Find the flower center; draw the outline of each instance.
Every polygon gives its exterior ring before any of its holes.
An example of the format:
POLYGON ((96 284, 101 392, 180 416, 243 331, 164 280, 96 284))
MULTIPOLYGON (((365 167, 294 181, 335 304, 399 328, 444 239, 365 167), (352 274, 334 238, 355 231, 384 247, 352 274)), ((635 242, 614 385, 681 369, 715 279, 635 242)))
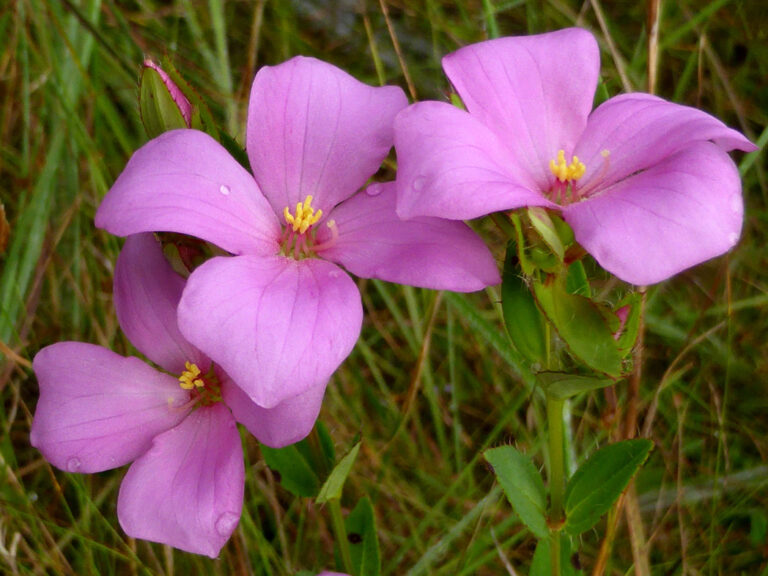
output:
POLYGON ((312 206, 313 196, 308 195, 304 201, 297 203, 293 214, 286 205, 283 212, 286 224, 281 241, 281 254, 298 260, 303 258, 315 256, 317 252, 334 244, 338 234, 334 220, 328 221, 326 225, 331 231, 332 237, 327 241, 319 243, 316 241, 317 229, 315 225, 321 220, 323 213, 322 209, 315 210, 312 206))
POLYGON ((551 172, 561 183, 574 182, 580 179, 586 171, 586 166, 574 155, 570 164, 566 164, 565 153, 562 149, 558 151, 556 160, 550 160, 549 167, 551 172))
POLYGON ((202 374, 200 368, 194 363, 187 361, 185 364, 185 369, 179 377, 179 384, 182 389, 191 391, 192 398, 192 402, 204 406, 210 406, 222 400, 220 383, 218 377, 215 373, 213 363, 205 375, 202 374))

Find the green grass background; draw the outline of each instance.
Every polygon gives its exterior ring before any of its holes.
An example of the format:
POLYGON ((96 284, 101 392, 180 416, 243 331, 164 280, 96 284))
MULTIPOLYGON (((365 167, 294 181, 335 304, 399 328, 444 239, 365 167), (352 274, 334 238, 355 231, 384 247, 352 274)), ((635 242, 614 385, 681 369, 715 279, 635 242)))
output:
MULTIPOLYGON (((0 574, 284 574, 335 567, 330 515, 326 509, 286 493, 263 463, 258 445, 244 434, 247 457, 246 503, 239 528, 217 561, 126 538, 116 522, 115 503, 122 470, 85 476, 55 471, 29 444, 28 435, 38 391, 29 363, 39 348, 60 340, 82 340, 133 353, 116 322, 111 297, 111 276, 121 241, 93 228, 94 211, 132 152, 145 141, 136 103, 138 70, 143 56, 168 57, 211 106, 217 120, 242 142, 249 87, 257 68, 301 54, 323 58, 371 84, 398 83, 415 99, 447 98, 449 87, 439 67, 440 57, 460 46, 494 36, 542 32, 578 24, 595 32, 602 48, 602 74, 610 93, 647 89, 648 6, 645 2, 456 0, 228 1, 2 0, 0 12, 0 192, 11 231, 0 262, 0 574)), ((482 449, 509 441, 544 462, 543 408, 521 376, 516 355, 504 335, 496 290, 465 296, 400 287, 375 281, 359 281, 366 313, 362 336, 354 352, 331 381, 321 416, 341 454, 360 432, 364 443, 345 490, 344 510, 366 494, 374 501, 385 574, 526 574, 534 544, 499 493, 481 457, 482 449)), ((639 406, 639 427, 657 446, 637 481, 637 504, 647 545, 639 551, 653 574, 768 575, 768 189, 764 154, 735 155, 743 176, 746 215, 743 239, 732 253, 649 289, 639 406)), ((704 108, 762 145, 768 140, 768 7, 759 0, 661 2, 657 94, 704 108)), ((569 406, 573 453, 582 458, 607 441, 624 416, 626 383, 616 385, 617 410, 602 391, 576 398, 569 406)), ((607 574, 642 574, 621 514, 607 574)), ((605 520, 582 538, 579 560, 589 574, 605 531, 605 520)), ((501 237, 489 222, 477 223, 502 260, 501 237)))

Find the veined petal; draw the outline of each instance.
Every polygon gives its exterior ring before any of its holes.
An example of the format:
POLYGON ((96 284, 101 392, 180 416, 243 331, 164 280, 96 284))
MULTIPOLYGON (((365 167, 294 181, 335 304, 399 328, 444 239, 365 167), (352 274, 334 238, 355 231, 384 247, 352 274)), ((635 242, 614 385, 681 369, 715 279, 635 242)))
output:
POLYGON ((397 212, 402 217, 433 216, 458 220, 471 219, 497 211, 527 206, 554 206, 540 193, 534 180, 518 165, 512 152, 490 129, 468 113, 445 103, 435 102, 420 102, 409 107, 398 115, 395 121, 395 142, 398 160, 397 189, 397 212))
POLYGON ((180 275, 175 272, 164 257, 160 243, 149 232, 128 237, 116 262, 114 284, 114 303, 120 326, 133 345, 148 358, 169 372, 179 374, 184 370, 186 360, 200 365, 208 363, 203 355, 182 336, 177 326, 176 309, 186 282, 180 275))
POLYGON ((46 459, 58 468, 72 472, 92 473, 122 466, 144 453, 150 446, 154 436, 176 425, 189 411, 182 406, 189 400, 189 393, 181 389, 173 377, 159 372, 134 357, 125 358, 99 346, 76 342, 60 342, 42 349, 34 358, 33 367, 41 390, 30 434, 30 443, 40 450, 46 459))
POLYGON ((587 167, 587 172, 579 183, 579 188, 608 186, 636 172, 650 167, 688 146, 701 142, 712 141, 726 151, 737 149, 747 151, 756 150, 755 146, 739 132, 729 128, 718 119, 700 110, 669 102, 652 95, 631 93, 611 98, 596 109, 590 117, 584 133, 574 152, 587 167))
POLYGON ((185 336, 224 370, 253 401, 264 408, 271 408, 327 380, 351 351, 359 335, 362 321, 362 307, 359 291, 350 277, 335 265, 321 260, 309 259, 298 261, 283 257, 238 256, 213 258, 198 268, 190 277, 179 305, 179 327, 185 336))
MULTIPOLYGON (((395 182, 381 184, 372 184, 364 193, 360 193, 340 204, 328 217, 335 222, 338 236, 328 249, 321 252, 322 257, 338 263, 357 276, 428 288, 466 292, 479 290, 501 282, 496 262, 481 238, 464 223, 431 217, 420 217, 405 221, 400 219, 395 212, 396 195, 395 182)), ((330 232, 325 226, 318 237, 320 241, 329 240, 330 232)))
POLYGON ((129 536, 166 544, 183 550, 216 558, 238 524, 242 509, 244 486, 244 465, 240 439, 234 419, 227 408, 220 403, 194 411, 176 427, 156 437, 150 450, 136 461, 129 469, 121 485, 118 500, 118 518, 123 529, 129 536))
POLYGON ((548 189, 553 178, 549 170, 549 162, 562 148, 569 157, 583 130, 592 107, 600 65, 599 48, 592 34, 583 29, 571 28, 548 33, 524 37, 507 37, 471 44, 443 58, 443 68, 471 114, 496 133, 505 143, 519 163, 534 179, 539 189, 548 189))
POLYGON ((287 399, 272 408, 266 409, 254 403, 247 394, 231 381, 227 380, 222 383, 222 391, 224 400, 231 410, 236 420, 247 428, 259 442, 273 448, 280 448, 298 442, 306 437, 311 431, 319 414, 327 383, 323 382, 316 384, 301 394, 287 399))
POLYGON ((573 229, 577 241, 607 270, 625 281, 639 285, 653 284, 704 261, 725 253, 738 241, 743 221, 743 203, 738 169, 727 154, 714 144, 706 142, 692 145, 643 172, 626 179, 598 195, 563 208, 564 216, 573 229))
POLYGON ((174 232, 186 234, 208 241, 231 253, 275 254, 281 231, 280 223, 252 177, 219 143, 205 133, 194 130, 173 130, 155 138, 136 151, 100 205, 96 215, 96 226, 121 237, 141 232, 174 232))
POLYGON ((375 173, 393 145, 393 118, 407 103, 407 98, 399 87, 372 87, 362 83, 336 67, 312 58, 296 57, 278 66, 261 68, 255 77, 250 98, 247 128, 247 149, 255 177, 276 212, 281 215, 285 207, 292 209, 309 195, 313 196, 313 206, 326 212, 361 188, 369 177, 375 173))

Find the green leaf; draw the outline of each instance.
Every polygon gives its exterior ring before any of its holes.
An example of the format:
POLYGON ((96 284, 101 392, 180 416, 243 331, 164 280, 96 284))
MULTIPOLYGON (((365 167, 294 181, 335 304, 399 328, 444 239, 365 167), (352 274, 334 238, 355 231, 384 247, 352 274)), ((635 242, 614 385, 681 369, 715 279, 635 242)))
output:
POLYGON ((544 363, 546 356, 546 334, 543 316, 530 292, 529 286, 522 277, 519 269, 515 243, 510 241, 507 248, 503 273, 503 281, 501 290, 502 298, 502 310, 508 335, 516 349, 525 357, 532 362, 544 363))
POLYGON ((361 442, 357 442, 352 448, 338 463, 331 472, 322 487, 316 499, 317 504, 322 504, 333 499, 340 499, 345 481, 351 470, 360 448, 361 442))
POLYGON ((187 124, 178 106, 158 71, 145 66, 142 70, 139 91, 139 103, 141 119, 149 138, 154 138, 167 131, 175 129, 188 128, 187 124))
POLYGON ((537 302, 557 330, 558 334, 566 343, 571 354, 597 371, 616 377, 621 376, 623 356, 618 349, 616 341, 599 308, 589 299, 581 296, 569 294, 566 290, 561 276, 550 276, 543 282, 534 282, 534 291, 537 302))
POLYGON ((381 559, 378 536, 376 529, 373 505, 368 497, 363 497, 347 518, 345 524, 355 576, 379 576, 381 572, 381 559))
POLYGON ((548 396, 559 399, 567 399, 580 393, 602 388, 606 387, 614 383, 614 380, 604 377, 580 375, 558 372, 540 372, 536 375, 542 388, 548 396))
POLYGON ((589 298, 591 297, 591 288, 589 284, 585 269, 581 261, 575 261, 568 266, 566 281, 566 290, 569 294, 583 296, 589 298))
POLYGON ((493 468, 496 476, 514 510, 526 526, 539 538, 549 538, 549 531, 545 515, 546 505, 545 487, 541 475, 529 458, 511 446, 507 445, 486 450, 483 455, 493 468))
POLYGON ((545 209, 540 207, 532 207, 528 209, 528 216, 533 227, 539 234, 544 242, 558 258, 561 262, 564 260, 565 248, 559 235, 555 225, 545 209))
POLYGON ((568 534, 577 535, 590 529, 604 513, 608 511, 626 487, 631 479, 646 460, 653 445, 649 439, 632 439, 608 445, 595 452, 576 472, 566 485, 565 510, 566 515, 565 530, 568 534))
POLYGON ((300 449, 300 444, 294 444, 283 448, 277 449, 262 445, 260 449, 268 467, 279 475, 279 483, 287 490, 296 496, 307 497, 312 497, 317 494, 320 486, 320 481, 309 458, 300 449))
POLYGON ((619 302, 616 307, 616 311, 620 310, 625 307, 628 307, 628 314, 623 327, 618 338, 617 343, 620 352, 626 355, 631 351, 635 344, 639 331, 642 294, 636 292, 628 295, 619 302))

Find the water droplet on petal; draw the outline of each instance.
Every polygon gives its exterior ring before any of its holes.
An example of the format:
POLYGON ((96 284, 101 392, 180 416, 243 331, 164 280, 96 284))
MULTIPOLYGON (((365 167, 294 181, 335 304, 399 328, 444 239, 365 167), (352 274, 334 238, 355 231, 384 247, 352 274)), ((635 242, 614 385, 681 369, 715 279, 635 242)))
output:
POLYGON ((66 467, 67 471, 72 472, 78 472, 82 464, 79 458, 74 457, 67 460, 66 467))
POLYGON ((333 278, 337 278, 340 276, 340 272, 337 270, 333 270, 328 273, 329 278, 330 277, 333 278))
POLYGON ((230 194, 231 190, 229 186, 222 184, 219 189, 220 193, 226 196, 230 194))
POLYGON ((417 192, 421 191, 424 187, 426 183, 426 178, 423 176, 419 176, 414 179, 412 186, 413 190, 417 192))
POLYGON ((382 189, 381 185, 374 184, 366 188, 366 192, 368 196, 377 196, 381 193, 382 189))
POLYGON ((733 232, 729 234, 728 239, 729 243, 732 245, 736 244, 739 238, 739 234, 734 232, 733 232))
POLYGON ((239 515, 231 512, 226 512, 219 516, 215 524, 216 531, 220 536, 228 538, 233 532, 239 521, 239 515))

